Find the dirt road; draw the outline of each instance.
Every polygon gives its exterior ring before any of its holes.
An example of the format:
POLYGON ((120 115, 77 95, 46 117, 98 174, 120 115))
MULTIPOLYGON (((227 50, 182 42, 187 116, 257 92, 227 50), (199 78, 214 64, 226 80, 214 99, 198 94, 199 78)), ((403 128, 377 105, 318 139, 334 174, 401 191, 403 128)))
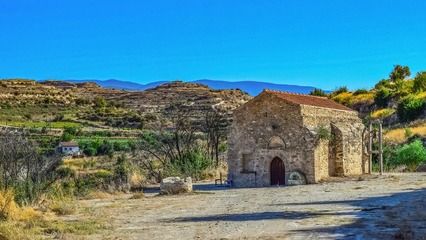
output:
POLYGON ((91 200, 81 201, 82 205, 90 208, 106 217, 111 229, 95 235, 85 237, 92 239, 246 239, 426 239, 426 173, 421 174, 397 174, 380 176, 372 176, 366 179, 354 179, 342 182, 331 182, 305 186, 235 189, 229 189, 208 184, 197 184, 195 194, 172 196, 158 196, 152 188, 144 199, 129 199, 130 194, 113 199, 91 200))

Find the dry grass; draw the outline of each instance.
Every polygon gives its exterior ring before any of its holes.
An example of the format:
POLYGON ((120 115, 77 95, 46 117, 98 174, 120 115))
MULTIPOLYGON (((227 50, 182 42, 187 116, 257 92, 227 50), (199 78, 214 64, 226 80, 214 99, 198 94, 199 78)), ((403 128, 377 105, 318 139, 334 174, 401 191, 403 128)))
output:
POLYGON ((354 93, 346 92, 344 92, 337 95, 332 98, 333 100, 342 104, 348 105, 352 106, 358 104, 372 104, 374 101, 374 93, 369 92, 356 95, 352 94, 354 93))
POLYGON ((109 199, 115 196, 114 194, 103 191, 95 190, 94 191, 90 191, 84 198, 85 199, 109 199))
POLYGON ((144 193, 143 192, 139 192, 134 194, 128 199, 141 199, 145 197, 144 193))
POLYGON ((32 219, 38 218, 40 214, 32 208, 28 207, 19 207, 14 200, 15 195, 14 195, 13 191, 9 190, 1 190, 0 193, 0 216, 1 220, 11 220, 24 221, 32 219))
POLYGON ((385 109, 380 109, 375 111, 370 114, 370 115, 372 118, 373 119, 378 119, 385 118, 393 114, 397 110, 390 108, 383 108, 385 109))
POLYGON ((91 216, 87 219, 83 219, 76 221, 68 221, 62 220, 52 213, 53 212, 59 215, 66 215, 76 213, 78 205, 71 199, 66 201, 62 200, 52 201, 49 205, 48 212, 43 212, 37 211, 31 207, 21 207, 16 204, 14 200, 14 195, 12 191, 8 190, 2 190, 0 193, 0 209, 1 213, 0 228, 0 239, 12 240, 43 239, 48 235, 58 238, 63 238, 64 234, 74 234, 79 235, 92 234, 101 229, 106 229, 105 223, 91 216))
POLYGON ((72 214, 76 212, 78 206, 74 200, 59 200, 61 201, 56 201, 52 202, 49 206, 50 210, 54 212, 59 215, 68 215, 72 214))
POLYGON ((413 135, 426 136, 426 124, 424 124, 417 126, 413 127, 403 128, 393 129, 385 133, 384 137, 385 141, 395 143, 402 143, 406 141, 408 136, 407 137, 406 131, 407 133, 407 129, 409 129, 413 135))
POLYGON ((337 102, 343 104, 349 104, 351 99, 353 95, 352 93, 348 92, 344 92, 342 93, 341 93, 333 97, 332 99, 337 102))
POLYGON ((354 105, 362 103, 365 104, 372 104, 374 101, 374 93, 368 92, 370 93, 366 93, 355 95, 352 96, 349 103, 350 105, 354 105))
POLYGON ((94 166, 96 162, 93 158, 78 158, 72 159, 74 158, 64 159, 64 165, 76 170, 80 171, 88 169, 94 166))
POLYGON ((139 172, 135 171, 133 171, 130 177, 129 182, 131 188, 134 189, 141 189, 143 186, 143 184, 146 180, 143 175, 139 172))

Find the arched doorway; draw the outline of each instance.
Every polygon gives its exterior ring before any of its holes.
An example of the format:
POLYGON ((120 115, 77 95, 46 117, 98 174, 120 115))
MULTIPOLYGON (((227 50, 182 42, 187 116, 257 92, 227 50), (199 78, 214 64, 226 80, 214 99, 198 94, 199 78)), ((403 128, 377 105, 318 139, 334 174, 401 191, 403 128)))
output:
POLYGON ((280 158, 276 157, 272 160, 270 167, 271 181, 271 185, 284 185, 285 183, 285 169, 283 161, 280 158))

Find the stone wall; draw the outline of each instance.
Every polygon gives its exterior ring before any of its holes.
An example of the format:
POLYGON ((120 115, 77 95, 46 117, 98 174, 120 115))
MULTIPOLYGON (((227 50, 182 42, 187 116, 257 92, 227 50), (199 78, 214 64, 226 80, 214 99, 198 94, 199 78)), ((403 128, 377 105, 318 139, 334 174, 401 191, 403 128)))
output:
POLYGON ((317 182, 328 177, 329 177, 329 164, 330 166, 329 159, 329 140, 325 139, 319 139, 317 146, 315 149, 315 163, 314 161, 315 167, 314 165, 315 173, 315 177, 314 182, 317 182))
MULTIPOLYGON (((301 107, 301 111, 303 115, 303 123, 310 129, 315 131, 320 127, 327 129, 336 136, 331 135, 329 146, 329 162, 328 167, 324 165, 323 161, 319 158, 316 159, 316 165, 320 166, 323 165, 328 168, 330 176, 342 176, 357 175, 366 172, 362 149, 362 133, 364 126, 356 111, 347 111, 323 108, 303 105, 301 107), (336 128, 333 132, 332 127, 336 128), (341 170, 338 168, 344 168, 341 170)), ((321 179, 324 174, 322 167, 318 167, 316 173, 319 176, 315 179, 321 179)), ((317 150, 319 151, 325 153, 321 150, 317 150)))
POLYGON ((275 96, 267 94, 263 94, 250 101, 234 112, 234 119, 228 140, 229 147, 228 154, 228 158, 229 178, 233 180, 235 186, 241 187, 254 186, 270 186, 270 163, 274 157, 278 157, 283 160, 285 169, 286 182, 289 172, 297 170, 305 174, 308 182, 315 182, 314 172, 314 138, 308 130, 302 126, 302 118, 299 105, 287 104, 275 96), (250 162, 251 169, 243 169, 243 156, 250 156, 250 162), (278 102, 279 100, 281 104, 269 104, 278 102))
POLYGON ((363 125, 356 112, 347 111, 293 104, 277 97, 272 94, 262 93, 235 111, 228 141, 228 167, 229 171, 228 178, 233 181, 233 186, 240 187, 270 186, 270 164, 275 157, 279 157, 284 163, 285 171, 285 184, 291 171, 298 171, 305 175, 307 183, 314 183, 337 173, 344 175, 353 175, 362 173, 362 131, 363 125), (334 138, 321 138, 318 129, 322 127, 331 133, 334 127, 334 138), (338 143, 332 139, 338 139, 338 143))

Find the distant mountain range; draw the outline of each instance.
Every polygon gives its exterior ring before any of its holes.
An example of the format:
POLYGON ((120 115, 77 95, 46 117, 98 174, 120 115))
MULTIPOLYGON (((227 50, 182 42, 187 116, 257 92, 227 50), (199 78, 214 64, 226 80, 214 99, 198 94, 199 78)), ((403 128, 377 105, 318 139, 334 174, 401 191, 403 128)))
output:
MULTIPOLYGON (((204 84, 208 86, 213 89, 240 89, 246 92, 250 95, 255 96, 259 94, 263 89, 267 89, 283 91, 305 94, 307 94, 315 88, 311 86, 305 86, 282 84, 278 84, 265 82, 251 81, 240 81, 234 82, 219 80, 199 79, 201 80, 190 81, 188 82, 204 84)), ((145 90, 157 86, 170 81, 159 81, 153 82, 146 84, 141 84, 133 82, 112 79, 106 80, 94 80, 91 79, 87 80, 66 80, 64 81, 76 83, 89 82, 93 82, 105 88, 111 88, 129 90, 145 90)))

